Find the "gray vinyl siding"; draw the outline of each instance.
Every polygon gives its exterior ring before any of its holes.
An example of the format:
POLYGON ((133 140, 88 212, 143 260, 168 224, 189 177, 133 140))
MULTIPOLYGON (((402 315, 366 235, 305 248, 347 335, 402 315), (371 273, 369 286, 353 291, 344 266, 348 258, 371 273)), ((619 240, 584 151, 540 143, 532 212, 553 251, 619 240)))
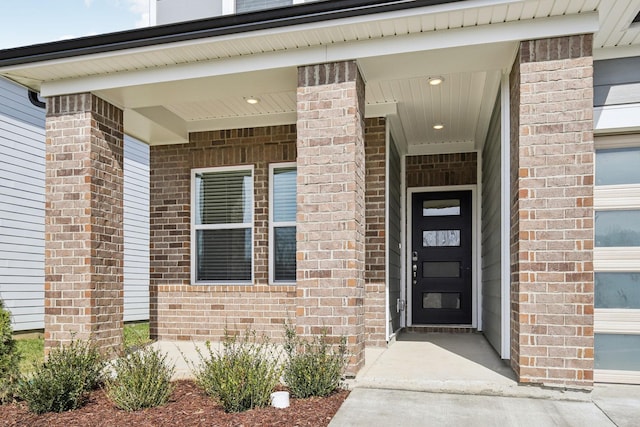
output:
POLYGON ((501 349, 501 231, 501 139, 501 116, 500 95, 495 105, 486 142, 483 147, 482 180, 482 266, 482 322, 484 334, 492 346, 500 353, 501 349))
POLYGON ((389 257, 388 275, 389 297, 390 327, 391 334, 400 328, 400 313, 397 306, 397 301, 400 297, 401 281, 401 251, 400 247, 401 239, 401 159, 397 148, 392 138, 389 142, 388 171, 389 189, 388 193, 389 215, 388 224, 389 230, 388 247, 389 257))
POLYGON ((125 135, 124 152, 124 297, 124 321, 149 320, 149 146, 125 135))
POLYGON ((156 0, 156 21, 157 25, 200 19, 218 16, 222 15, 222 0, 156 0))
POLYGON ((293 0, 236 0, 236 13, 241 13, 254 11, 267 9, 279 7, 288 6, 293 4, 293 0))
POLYGON ((4 79, 0 79, 0 296, 12 314, 14 330, 39 329, 43 327, 44 309, 44 160, 44 127, 45 115, 43 110, 34 106, 28 101, 26 90, 4 79))
MULTIPOLYGON (((0 295, 11 312, 14 330, 18 331, 44 328, 44 193, 45 171, 45 112, 28 101, 26 89, 0 78, 0 295)), ((148 320, 149 295, 148 290, 149 262, 148 258, 149 232, 149 201, 148 197, 149 175, 149 151, 147 145, 126 136, 125 141, 125 214, 124 274, 125 320, 148 320)))
POLYGON ((622 58, 598 61, 594 62, 594 106, 596 107, 634 103, 640 103, 640 57, 632 57, 630 58, 622 58))

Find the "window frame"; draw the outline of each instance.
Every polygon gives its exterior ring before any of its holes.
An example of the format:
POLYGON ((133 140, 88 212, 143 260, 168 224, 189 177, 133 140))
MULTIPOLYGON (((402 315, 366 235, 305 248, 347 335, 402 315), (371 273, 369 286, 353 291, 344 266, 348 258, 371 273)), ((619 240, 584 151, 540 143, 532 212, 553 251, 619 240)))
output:
POLYGON ((196 168, 191 170, 191 218, 190 222, 191 228, 190 233, 191 255, 191 284, 201 286, 229 285, 252 286, 255 282, 255 205, 256 201, 255 170, 254 165, 249 165, 228 166, 218 167, 196 168), (196 218, 198 207, 197 203, 196 180, 196 175, 206 173, 217 173, 230 172, 233 171, 248 171, 251 173, 252 189, 252 198, 250 218, 250 223, 242 223, 242 227, 229 226, 229 224, 216 224, 196 225, 196 218), (197 280, 197 240, 196 236, 198 230, 217 229, 247 229, 248 227, 251 232, 251 277, 249 281, 237 280, 238 281, 216 280, 197 280))
MULTIPOLYGON (((295 221, 275 222, 273 217, 274 209, 274 172, 278 169, 296 168, 296 175, 297 173, 297 162, 282 162, 269 164, 269 182, 268 186, 269 196, 269 209, 268 220, 269 224, 268 231, 268 259, 268 281, 269 285, 296 285, 296 280, 290 281, 275 281, 275 250, 274 246, 275 242, 274 229, 278 227, 296 227, 296 233, 297 231, 297 217, 295 221)), ((296 213, 297 211, 297 200, 296 202, 296 213)))
MULTIPOLYGON (((595 246, 595 212, 636 210, 640 208, 640 183, 628 184, 596 184, 596 175, 598 171, 594 168, 593 200, 594 218, 594 238, 593 259, 594 281, 594 335, 640 335, 640 309, 626 308, 597 308, 595 302, 595 273, 640 273, 640 247, 626 247, 622 246, 606 247, 595 246)), ((594 166, 596 161, 597 152, 601 150, 625 148, 631 148, 640 149, 640 134, 632 134, 609 136, 595 136, 594 166)), ((640 382, 640 371, 629 371, 594 368, 594 381, 599 382, 612 382, 635 383, 640 382)))

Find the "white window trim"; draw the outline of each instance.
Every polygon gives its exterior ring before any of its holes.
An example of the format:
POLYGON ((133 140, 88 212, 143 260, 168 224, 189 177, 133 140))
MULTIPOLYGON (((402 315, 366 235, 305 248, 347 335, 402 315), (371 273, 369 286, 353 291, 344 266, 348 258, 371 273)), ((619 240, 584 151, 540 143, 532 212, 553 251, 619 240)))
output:
POLYGON ((274 172, 276 169, 289 168, 297 168, 297 163, 295 162, 269 163, 269 182, 268 186, 269 196, 269 210, 268 220, 269 224, 268 237, 268 247, 269 245, 268 256, 269 260, 268 277, 269 285, 279 285, 284 286, 291 285, 295 285, 297 281, 275 281, 274 277, 275 265, 274 234, 274 227, 297 227, 297 221, 280 222, 276 223, 273 218, 273 214, 274 210, 273 205, 273 195, 274 187, 273 182, 274 172))
POLYGON ((191 242, 191 285, 247 285, 249 286, 254 284, 255 250, 255 245, 254 241, 255 233, 255 219, 254 215, 255 211, 255 174, 253 165, 243 165, 239 166, 197 168, 191 170, 191 242), (253 191, 250 218, 251 223, 243 223, 244 228, 250 228, 251 232, 251 277, 250 281, 196 281, 197 261, 196 231, 202 229, 222 229, 241 228, 236 224, 222 224, 196 225, 197 204, 196 199, 196 190, 195 186, 196 180, 196 174, 205 173, 229 172, 230 171, 250 171, 253 184, 253 191))

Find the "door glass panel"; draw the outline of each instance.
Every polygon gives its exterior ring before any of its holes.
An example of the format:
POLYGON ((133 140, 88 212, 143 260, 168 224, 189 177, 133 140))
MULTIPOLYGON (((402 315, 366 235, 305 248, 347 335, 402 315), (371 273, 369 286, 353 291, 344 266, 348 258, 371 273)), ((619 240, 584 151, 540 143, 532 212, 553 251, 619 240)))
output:
POLYGON ((595 308, 602 308, 640 309, 640 273, 595 273, 595 308))
POLYGON ((460 261, 445 261, 443 262, 423 262, 423 278, 456 278, 460 277, 460 261))
POLYGON ((640 210, 622 210, 618 211, 597 211, 595 214, 595 245, 598 247, 623 247, 640 246, 640 210))
POLYGON ((423 216, 427 217, 440 216, 460 216, 460 199, 451 199, 449 200, 427 200, 423 201, 423 216))
POLYGON ((640 183, 640 168, 637 167, 640 163, 640 148, 635 147, 633 148, 599 150, 596 151, 596 185, 634 184, 640 183))
POLYGON ((427 230, 423 232, 423 247, 460 247, 460 230, 427 230))
POLYGON ((460 309, 461 293, 450 293, 428 292, 423 294, 423 308, 428 309, 460 309))
POLYGON ((595 364, 595 369, 604 369, 630 371, 640 371, 640 357, 637 356, 640 354, 640 335, 606 334, 595 334, 594 346, 595 364))

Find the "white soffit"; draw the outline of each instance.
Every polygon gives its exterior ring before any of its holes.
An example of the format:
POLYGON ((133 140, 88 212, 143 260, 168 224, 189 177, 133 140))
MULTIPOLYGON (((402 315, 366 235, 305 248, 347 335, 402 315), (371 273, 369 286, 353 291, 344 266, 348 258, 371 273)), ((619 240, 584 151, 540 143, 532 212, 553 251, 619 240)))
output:
POLYGON ((640 10, 640 0, 599 0, 600 4, 598 8, 599 12, 600 30, 595 34, 594 43, 594 49, 627 47, 634 45, 640 45, 640 25, 631 23, 640 10))
MULTIPOLYGON (((43 96, 101 90, 111 88, 248 72, 252 71, 291 67, 308 64, 346 60, 459 47, 518 41, 525 39, 551 37, 560 34, 575 34, 593 32, 598 29, 598 16, 594 13, 507 22, 477 26, 372 38, 363 37, 352 41, 332 42, 326 45, 308 47, 286 48, 282 50, 261 50, 257 52, 239 53, 233 56, 173 63, 169 62, 149 69, 138 65, 130 67, 123 63, 115 70, 106 69, 83 75, 74 75, 83 69, 84 64, 64 64, 33 67, 29 70, 10 71, 12 78, 17 79, 18 72, 31 80, 42 81, 53 79, 42 84, 40 90, 43 96), (57 79, 55 69, 60 67, 68 74, 57 79)), ((108 62, 110 67, 116 66, 121 60, 112 57, 108 62)), ((102 60, 93 60, 91 68, 102 60)))
MULTIPOLYGON (((205 64, 205 70, 201 76, 242 70, 217 70, 216 60, 227 60, 234 57, 253 57, 271 53, 282 53, 286 51, 306 52, 309 59, 297 58, 296 64, 375 56, 375 52, 389 54, 403 51, 517 40, 597 31, 598 17, 590 14, 598 5, 599 1, 571 0, 487 1, 471 0, 440 5, 280 28, 132 49, 8 67, 1 71, 15 80, 37 86, 39 82, 78 79, 83 77, 115 74, 156 69, 166 70, 182 64, 205 64), (323 48, 316 52, 308 52, 313 48, 323 48), (430 40, 426 35, 438 35, 430 40), (366 56, 367 46, 372 50, 366 56), (418 37, 401 39, 410 35, 418 37), (353 57, 353 48, 358 55, 353 57), (454 32, 461 29, 470 31, 454 32), (388 43, 375 43, 384 40, 388 43)), ((143 84, 133 75, 126 75, 127 84, 143 84)), ((253 62, 252 66, 264 68, 264 58, 253 62)), ((49 95, 63 93, 46 87, 43 91, 49 95)), ((197 68, 192 70, 191 77, 198 77, 197 68)), ((184 72, 173 77, 185 78, 184 72)))

